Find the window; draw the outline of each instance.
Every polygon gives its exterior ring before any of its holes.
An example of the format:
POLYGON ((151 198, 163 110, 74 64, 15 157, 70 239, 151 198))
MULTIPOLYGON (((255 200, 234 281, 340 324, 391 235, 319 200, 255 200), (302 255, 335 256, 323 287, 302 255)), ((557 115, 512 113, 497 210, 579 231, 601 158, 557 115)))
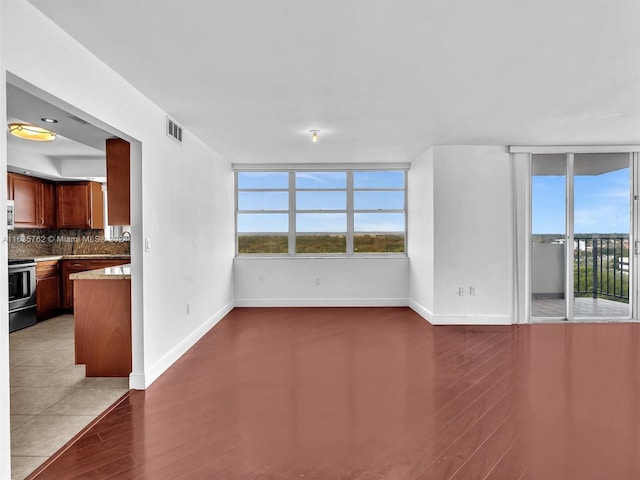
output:
POLYGON ((397 170, 293 171, 237 171, 236 176, 236 210, 237 254, 336 255, 383 254, 403 254, 406 250, 406 169, 397 170))
POLYGON ((366 172, 353 172, 354 190, 354 253, 377 253, 382 252, 389 253, 393 252, 400 253, 405 252, 405 171, 368 171, 366 172))
POLYGON ((236 220, 238 253, 242 254, 261 253, 288 253, 289 209, 289 176, 287 172, 243 172, 237 174, 237 213, 236 220))
POLYGON ((295 237, 296 253, 347 253, 346 241, 347 235, 347 172, 295 172, 296 203, 295 228, 296 233, 295 237))

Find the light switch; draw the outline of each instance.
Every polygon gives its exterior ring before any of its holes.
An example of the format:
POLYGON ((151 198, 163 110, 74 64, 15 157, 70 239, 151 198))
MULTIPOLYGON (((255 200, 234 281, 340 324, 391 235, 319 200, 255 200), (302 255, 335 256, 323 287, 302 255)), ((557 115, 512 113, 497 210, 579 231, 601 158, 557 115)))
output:
POLYGON ((145 238, 145 252, 150 252, 151 248, 151 242, 150 238, 145 238))

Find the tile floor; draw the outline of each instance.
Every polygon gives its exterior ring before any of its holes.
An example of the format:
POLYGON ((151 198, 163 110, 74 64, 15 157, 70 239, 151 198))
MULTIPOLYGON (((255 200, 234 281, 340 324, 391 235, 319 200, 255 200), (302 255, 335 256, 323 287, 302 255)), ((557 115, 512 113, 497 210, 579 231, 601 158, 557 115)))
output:
POLYGON ((86 378, 84 365, 74 365, 73 315, 63 315, 39 323, 34 326, 10 334, 11 449, 12 461, 12 480, 23 479, 128 390, 128 378, 86 378))

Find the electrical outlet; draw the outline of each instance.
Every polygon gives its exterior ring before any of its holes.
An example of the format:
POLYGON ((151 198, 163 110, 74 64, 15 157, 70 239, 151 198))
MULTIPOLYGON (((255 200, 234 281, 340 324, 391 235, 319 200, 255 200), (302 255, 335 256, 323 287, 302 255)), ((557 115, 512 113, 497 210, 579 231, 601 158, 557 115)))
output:
POLYGON ((476 294, 476 287, 474 286, 470 286, 469 289, 469 294, 473 296, 477 295, 476 294))
POLYGON ((316 277, 315 282, 316 285, 320 285, 320 277, 316 277))
POLYGON ((463 287, 459 287, 458 291, 458 295, 460 296, 464 296, 465 290, 465 288, 463 287))
POLYGON ((145 242, 144 246, 145 252, 150 252, 151 248, 151 239, 149 238, 145 238, 145 242))

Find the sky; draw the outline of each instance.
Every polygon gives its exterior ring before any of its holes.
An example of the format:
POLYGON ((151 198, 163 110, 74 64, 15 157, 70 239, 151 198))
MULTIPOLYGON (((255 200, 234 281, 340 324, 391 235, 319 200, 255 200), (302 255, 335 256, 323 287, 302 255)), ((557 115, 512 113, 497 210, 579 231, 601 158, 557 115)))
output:
MULTIPOLYGON (((326 212, 332 210, 346 210, 347 200, 347 172, 295 172, 296 209, 303 212, 296 213, 296 232, 319 233, 323 232, 347 233, 347 214, 338 212, 326 212)), ((381 210, 404 210, 404 171, 364 171, 353 172, 354 192, 354 232, 405 232, 405 214, 397 212, 385 212, 381 210), (370 190, 380 188, 401 190, 370 190)), ((238 218, 238 233, 254 232, 284 233, 288 231, 288 217, 287 212, 289 205, 288 172, 238 172, 238 209, 254 211, 250 213, 239 213, 238 218)))
MULTIPOLYGON (((629 169, 626 168, 598 175, 576 175, 574 183, 574 234, 599 233, 629 233, 630 217, 630 202, 629 169)), ((532 234, 565 234, 565 176, 533 176, 532 181, 532 234)))
MULTIPOLYGON (((625 168, 598 175, 576 175, 574 186, 574 234, 609 233, 629 233, 630 211, 629 169, 625 168)), ((310 233, 333 232, 338 233, 347 231, 347 217, 345 213, 326 212, 326 210, 346 210, 346 188, 347 176, 345 172, 296 172, 295 179, 297 209, 307 211, 296 215, 297 231, 310 233)), ((239 198, 239 210, 267 211, 271 213, 248 213, 238 215, 238 229, 240 233, 253 232, 286 233, 289 227, 287 211, 289 206, 288 187, 289 178, 287 172, 239 172, 238 177, 239 198)), ((404 194, 403 190, 389 191, 373 191, 365 189, 386 188, 402 188, 404 184, 404 171, 388 172, 354 172, 354 226, 355 232, 403 232, 405 227, 404 213, 375 212, 379 209, 404 209, 404 194), (359 214, 356 210, 369 210, 359 214)), ((537 234, 565 234, 565 176, 549 176, 532 177, 532 233, 537 234)))

